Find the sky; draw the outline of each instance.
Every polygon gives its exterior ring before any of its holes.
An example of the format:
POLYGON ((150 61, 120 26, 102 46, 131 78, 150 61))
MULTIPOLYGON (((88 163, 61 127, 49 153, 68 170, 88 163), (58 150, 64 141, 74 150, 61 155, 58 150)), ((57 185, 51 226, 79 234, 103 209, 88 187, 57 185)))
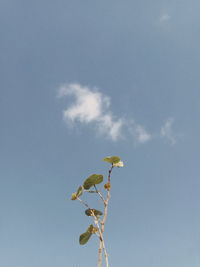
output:
MULTIPOLYGON (((92 222, 84 213, 84 207, 75 201, 70 200, 71 194, 90 175, 94 173, 103 174, 105 180, 108 173, 109 164, 102 161, 103 157, 114 155, 120 156, 124 163, 124 168, 114 168, 112 175, 112 187, 108 218, 105 230, 105 237, 111 267, 131 266, 144 267, 200 267, 200 215, 199 211, 200 197, 200 163, 200 126, 199 122, 200 108, 199 72, 200 66, 200 19, 199 14, 200 2, 196 0, 151 0, 112 0, 106 1, 54 0, 0 0, 0 267, 92 267, 97 265, 97 253, 98 241, 94 235, 86 246, 79 246, 79 235, 85 231, 92 222)), ((83 195, 83 199, 100 207, 101 203, 92 196, 83 195)))

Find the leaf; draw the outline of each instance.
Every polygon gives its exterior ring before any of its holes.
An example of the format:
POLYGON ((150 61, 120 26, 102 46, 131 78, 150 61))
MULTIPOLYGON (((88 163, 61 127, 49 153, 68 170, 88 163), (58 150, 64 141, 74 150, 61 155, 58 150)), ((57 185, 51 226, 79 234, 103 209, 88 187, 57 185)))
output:
POLYGON ((75 200, 80 196, 82 195, 84 189, 83 186, 80 186, 77 191, 78 192, 73 193, 71 197, 71 200, 75 200))
POLYGON ((83 185, 84 189, 88 190, 89 189, 96 184, 98 184, 102 182, 103 180, 103 175, 98 174, 94 174, 90 176, 85 180, 83 185))
POLYGON ((80 245, 83 245, 87 243, 91 236, 93 234, 91 233, 87 231, 87 232, 84 233, 80 235, 79 240, 80 245))
POLYGON ((95 216, 100 216, 104 214, 100 211, 95 209, 87 209, 86 211, 85 209, 85 214, 88 216, 93 216, 93 212, 95 216))
POLYGON ((80 235, 79 240, 80 245, 83 245, 87 243, 90 238, 92 234, 96 232, 96 228, 91 224, 88 228, 86 232, 80 235))
POLYGON ((83 186, 80 186, 77 191, 76 194, 77 197, 81 196, 83 192, 83 186))
POLYGON ((116 156, 110 156, 112 157, 107 157, 103 159, 103 161, 113 164, 115 164, 119 162, 120 162, 121 158, 120 160, 120 157, 116 156))

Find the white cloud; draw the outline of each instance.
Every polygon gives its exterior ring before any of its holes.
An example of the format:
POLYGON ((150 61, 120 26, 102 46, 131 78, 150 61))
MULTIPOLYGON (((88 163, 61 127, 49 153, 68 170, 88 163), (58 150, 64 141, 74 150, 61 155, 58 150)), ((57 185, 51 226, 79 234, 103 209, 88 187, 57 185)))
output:
POLYGON ((176 141, 176 136, 173 131, 172 127, 174 122, 174 118, 171 118, 167 119, 165 123, 161 128, 161 129, 160 133, 161 137, 166 138, 169 140, 172 145, 176 144, 177 140, 176 141))
POLYGON ((58 96, 61 97, 69 95, 71 95, 75 97, 75 103, 70 107, 64 111, 64 118, 68 120, 70 120, 74 122, 75 120, 79 121, 83 123, 88 123, 99 119, 102 115, 103 110, 110 106, 110 101, 108 97, 103 96, 100 92, 96 91, 92 91, 87 87, 82 86, 79 84, 74 84, 76 83, 72 84, 69 84, 65 85, 60 88, 58 96))
MULTIPOLYGON (((142 144, 146 143, 154 138, 159 135, 153 135, 147 131, 143 125, 137 123, 132 119, 126 119, 123 117, 118 117, 114 116, 111 110, 111 99, 107 96, 103 94, 96 88, 91 88, 87 86, 84 86, 78 83, 72 83, 63 85, 59 88, 58 95, 59 98, 66 97, 72 97, 72 102, 67 108, 63 110, 63 118, 68 125, 74 125, 80 123, 86 125, 92 125, 95 131, 99 135, 104 136, 114 141, 126 139, 132 139, 135 144, 142 144)), ((160 136, 169 140, 171 144, 176 144, 176 137, 173 132, 172 127, 174 120, 173 118, 169 118, 161 128, 160 132, 160 136)))
POLYGON ((118 140, 122 135, 123 120, 120 118, 116 120, 109 109, 110 105, 110 98, 106 96, 101 93, 95 88, 93 90, 88 87, 81 85, 77 83, 71 83, 73 84, 68 84, 61 86, 58 93, 58 97, 69 96, 69 95, 74 96, 75 100, 72 105, 63 111, 63 116, 66 122, 74 123, 78 121, 85 124, 94 123, 99 133, 104 135, 110 138, 114 141, 118 140))
POLYGON ((148 141, 152 138, 151 134, 148 133, 143 126, 139 125, 137 125, 135 129, 135 133, 138 141, 140 143, 144 143, 148 141))
POLYGON ((58 93, 58 97, 71 96, 75 98, 72 104, 63 111, 63 117, 66 123, 70 124, 81 123, 86 125, 91 124, 94 126, 98 134, 105 136, 109 138, 114 141, 121 139, 126 138, 128 134, 130 139, 130 134, 136 143, 145 143, 151 139, 151 135, 145 130, 143 126, 137 124, 132 122, 132 120, 128 120, 121 117, 114 116, 110 109, 111 102, 109 97, 105 96, 95 88, 91 89, 91 88, 87 86, 83 86, 77 83, 71 83, 60 86, 58 93))
POLYGON ((98 128, 100 133, 106 134, 110 133, 109 134, 111 138, 111 139, 115 141, 121 138, 122 138, 122 129, 124 125, 124 121, 121 118, 114 121, 112 114, 106 114, 102 116, 101 117, 98 121, 98 128))
POLYGON ((148 132, 147 131, 144 126, 138 124, 133 121, 130 122, 128 122, 128 128, 131 135, 132 136, 133 136, 135 144, 143 144, 151 140, 153 135, 148 132))

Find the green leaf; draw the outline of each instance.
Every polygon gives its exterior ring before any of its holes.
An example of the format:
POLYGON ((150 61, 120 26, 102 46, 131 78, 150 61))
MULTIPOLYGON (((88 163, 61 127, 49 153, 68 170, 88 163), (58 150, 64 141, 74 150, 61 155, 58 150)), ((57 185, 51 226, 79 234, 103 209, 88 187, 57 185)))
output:
POLYGON ((83 192, 83 186, 80 186, 77 191, 76 194, 77 197, 81 196, 83 192))
POLYGON ((82 245, 86 244, 90 238, 92 234, 96 232, 96 228, 91 224, 88 228, 86 232, 80 235, 79 239, 79 243, 82 245))
POLYGON ((119 162, 121 160, 120 157, 116 156, 110 156, 112 157, 107 157, 103 159, 103 161, 113 164, 115 164, 119 162))
POLYGON ((104 214, 100 211, 95 209, 87 209, 86 211, 85 209, 85 214, 88 216, 93 216, 93 212, 95 216, 100 216, 104 214))
POLYGON ((103 180, 103 175, 98 174, 94 174, 90 176, 85 180, 83 185, 84 189, 88 190, 89 189, 93 186, 102 182, 103 180))
POLYGON ((80 245, 83 245, 87 243, 90 238, 92 234, 93 233, 91 233, 87 231, 86 232, 80 235, 79 240, 80 245))

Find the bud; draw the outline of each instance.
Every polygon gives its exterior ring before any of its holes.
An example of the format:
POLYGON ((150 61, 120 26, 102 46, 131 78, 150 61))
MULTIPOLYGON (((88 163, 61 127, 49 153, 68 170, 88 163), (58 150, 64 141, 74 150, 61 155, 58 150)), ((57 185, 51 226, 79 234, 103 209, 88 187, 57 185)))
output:
POLYGON ((111 187, 111 184, 109 182, 105 184, 104 187, 105 189, 109 191, 111 187))
POLYGON ((116 163, 113 163, 113 167, 123 167, 124 165, 123 161, 120 161, 116 163))
POLYGON ((77 198, 77 194, 75 193, 73 193, 71 197, 71 200, 76 200, 77 198))

